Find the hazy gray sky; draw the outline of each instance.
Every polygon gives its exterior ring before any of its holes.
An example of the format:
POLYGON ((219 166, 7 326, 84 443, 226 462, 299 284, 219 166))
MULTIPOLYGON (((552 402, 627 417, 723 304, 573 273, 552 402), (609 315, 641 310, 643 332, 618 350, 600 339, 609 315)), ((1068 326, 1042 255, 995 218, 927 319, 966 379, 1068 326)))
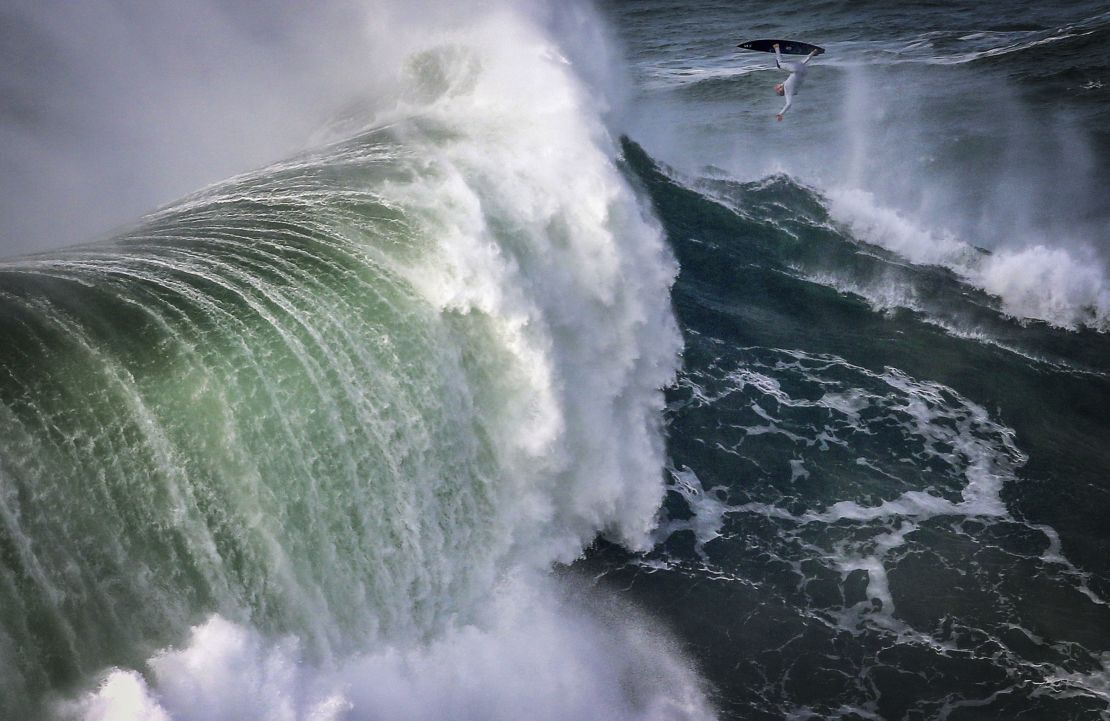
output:
POLYGON ((337 0, 309 4, 272 0, 144 0, 7 0, 0 13, 0 257, 44 250, 92 239, 190 191, 297 151, 360 82, 366 68, 362 58, 373 21, 372 3, 337 0))

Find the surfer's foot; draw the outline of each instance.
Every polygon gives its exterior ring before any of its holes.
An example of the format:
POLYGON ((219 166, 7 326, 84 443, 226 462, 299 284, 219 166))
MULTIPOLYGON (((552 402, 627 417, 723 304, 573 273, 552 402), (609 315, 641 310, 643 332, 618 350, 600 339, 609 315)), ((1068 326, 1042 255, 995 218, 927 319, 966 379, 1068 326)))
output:
POLYGON ((783 115, 781 114, 777 114, 776 116, 776 120, 781 122, 783 119, 783 115))

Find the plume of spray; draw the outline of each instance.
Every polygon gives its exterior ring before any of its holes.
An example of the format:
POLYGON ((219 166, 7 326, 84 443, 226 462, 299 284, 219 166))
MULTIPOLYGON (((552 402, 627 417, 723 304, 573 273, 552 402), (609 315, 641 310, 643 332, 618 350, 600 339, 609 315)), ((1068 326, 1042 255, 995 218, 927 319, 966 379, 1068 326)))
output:
MULTIPOLYGON (((294 2, 237 3, 226 0, 200 0, 184 5, 163 0, 137 4, 98 0, 74 4, 15 0, 0 10, 0 89, 5 95, 0 125, 0 257, 44 251, 94 239, 192 190, 290 155, 308 146, 321 125, 360 98, 385 96, 400 57, 420 43, 502 3, 369 0, 325 0, 308 11, 294 2)), ((625 87, 614 80, 611 35, 586 3, 552 4, 523 0, 516 8, 568 39, 563 51, 575 61, 578 72, 612 102, 625 87)))

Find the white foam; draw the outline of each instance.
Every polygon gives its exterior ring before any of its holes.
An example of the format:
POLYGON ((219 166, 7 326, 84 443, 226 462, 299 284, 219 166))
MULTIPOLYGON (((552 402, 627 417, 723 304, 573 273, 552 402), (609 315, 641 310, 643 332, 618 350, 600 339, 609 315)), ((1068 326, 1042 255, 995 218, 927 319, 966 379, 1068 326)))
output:
POLYGON ((1016 250, 999 250, 984 260, 980 267, 968 275, 988 292, 1001 298, 1005 312, 1017 317, 1041 319, 1062 327, 1073 328, 1083 325, 1102 330, 1110 330, 1110 284, 1100 263, 1087 253, 1077 255, 1064 249, 1039 244, 1016 250))
POLYGON ((672 519, 656 528, 655 541, 659 544, 674 533, 684 530, 693 532, 695 539, 695 549, 698 554, 704 556, 703 548, 706 543, 719 537, 725 515, 731 510, 716 493, 724 488, 704 489, 701 481, 693 470, 684 467, 680 469, 670 469, 670 474, 674 482, 673 489, 684 498, 693 517, 686 519, 672 519))
POLYGON ((829 190, 826 195, 829 201, 829 210, 834 219, 848 226, 856 238, 892 251, 915 263, 945 265, 956 264, 973 249, 949 234, 931 232, 920 228, 909 219, 894 209, 883 207, 870 192, 856 188, 829 190))
MULTIPOLYGON (((999 298, 1002 311, 1013 317, 1042 320, 1059 327, 1073 329, 1085 326, 1099 330, 1110 330, 1110 278, 1092 251, 1084 246, 1064 248, 1039 242, 1017 247, 1003 247, 986 254, 947 232, 927 230, 899 211, 882 206, 871 193, 855 188, 834 190, 827 192, 830 213, 834 219, 848 226, 853 236, 865 242, 885 248, 916 264, 940 265, 951 269, 967 282, 999 298)), ((882 294, 872 302, 881 306, 891 302, 913 308, 913 299, 884 299, 882 294)), ((872 299, 875 293, 866 289, 848 289, 872 299)))
POLYGON ((431 163, 428 173, 393 194, 423 218, 428 236, 437 239, 431 260, 408 269, 408 279, 430 302, 448 314, 481 317, 510 362, 504 372, 507 416, 491 428, 507 476, 518 480, 500 501, 520 510, 518 541, 535 547, 543 562, 573 559, 600 528, 611 530, 630 547, 645 548, 663 488, 657 470, 664 460, 657 415, 663 406, 660 390, 672 378, 681 341, 666 298, 677 269, 656 226, 645 217, 634 194, 612 162, 619 150, 598 116, 595 96, 543 31, 510 12, 496 12, 451 40, 453 50, 439 61, 462 62, 474 76, 421 111, 422 119, 451 130, 451 136, 414 134, 409 139, 431 163))
POLYGON ((1099 659, 1099 667, 1088 672, 1077 671, 1073 672, 1057 671, 1049 675, 1042 686, 1034 691, 1033 696, 1050 695, 1053 699, 1094 696, 1110 704, 1110 652, 1103 652, 1099 659))
POLYGON ((866 284, 847 280, 832 272, 814 273, 800 271, 799 276, 811 282, 836 289, 839 293, 854 295, 864 300, 875 312, 888 313, 900 308, 915 311, 922 311, 922 306, 913 287, 894 281, 876 281, 866 284))
MULTIPOLYGON (((958 501, 922 490, 911 490, 877 504, 865 505, 855 501, 838 501, 821 510, 794 514, 769 504, 750 503, 735 510, 750 511, 803 524, 815 523, 830 524, 845 521, 862 523, 895 519, 914 522, 945 515, 994 518, 1009 516, 1000 492, 1006 481, 1012 478, 1013 469, 1025 462, 1026 456, 1016 447, 1013 430, 992 421, 984 408, 962 397, 951 389, 936 383, 915 380, 891 367, 879 375, 839 360, 838 364, 883 382, 891 391, 882 396, 854 388, 842 392, 828 391, 816 401, 775 398, 785 405, 824 407, 836 413, 840 421, 861 433, 870 432, 861 419, 861 411, 868 408, 880 409, 884 418, 892 413, 909 418, 900 422, 906 433, 924 442, 924 452, 945 462, 962 475, 965 482, 958 501)), ((865 459, 857 459, 861 465, 869 465, 865 459)))
POLYGON ((293 638, 268 639, 251 629, 216 615, 194 629, 184 648, 163 650, 149 660, 149 678, 127 669, 110 669, 97 688, 53 708, 60 718, 82 721, 362 721, 397 718, 412 721, 506 721, 526 718, 541 721, 600 718, 616 721, 705 721, 715 717, 693 668, 655 623, 597 593, 571 599, 547 579, 508 583, 494 598, 488 625, 459 627, 425 645, 405 648, 393 647, 330 663, 312 661, 293 638))

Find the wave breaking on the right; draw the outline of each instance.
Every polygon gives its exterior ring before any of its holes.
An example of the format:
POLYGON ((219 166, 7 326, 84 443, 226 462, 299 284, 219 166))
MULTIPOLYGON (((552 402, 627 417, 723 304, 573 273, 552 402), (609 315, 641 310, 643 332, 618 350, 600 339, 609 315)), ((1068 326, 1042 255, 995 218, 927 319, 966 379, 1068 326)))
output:
POLYGON ((1070 248, 1058 247, 1046 240, 1014 248, 1004 247, 987 252, 944 231, 935 232, 922 228, 898 211, 879 204, 871 193, 856 188, 825 192, 831 219, 846 226, 855 239, 884 248, 917 265, 939 265, 952 270, 966 282, 998 298, 1000 311, 1019 320, 1039 320, 1064 329, 1075 330, 1086 328, 1103 332, 1110 331, 1110 278, 1090 247, 1080 245, 1070 248))

